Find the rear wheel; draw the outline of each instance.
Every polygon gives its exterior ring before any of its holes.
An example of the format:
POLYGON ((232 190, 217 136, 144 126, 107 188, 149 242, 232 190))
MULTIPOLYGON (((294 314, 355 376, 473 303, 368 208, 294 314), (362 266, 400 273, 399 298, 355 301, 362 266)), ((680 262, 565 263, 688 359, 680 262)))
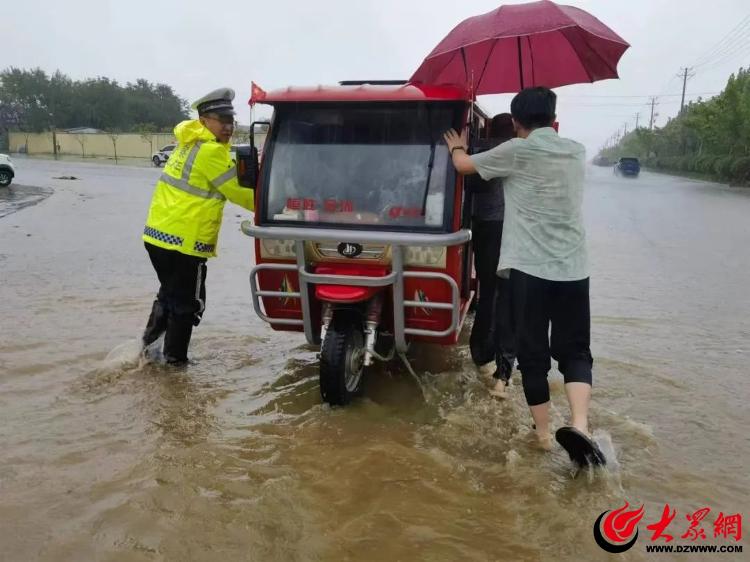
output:
POLYGON ((159 167, 161 166, 161 160, 158 156, 154 156, 152 159, 154 166, 159 167))
POLYGON ((13 176, 9 170, 4 169, 0 169, 0 187, 5 187, 11 184, 13 176))
POLYGON ((320 364, 320 387, 322 399, 331 405, 346 405, 356 396, 361 393, 363 380, 365 352, 364 347, 364 338, 361 319, 357 312, 346 310, 337 310, 326 333, 326 337, 322 344, 320 364))

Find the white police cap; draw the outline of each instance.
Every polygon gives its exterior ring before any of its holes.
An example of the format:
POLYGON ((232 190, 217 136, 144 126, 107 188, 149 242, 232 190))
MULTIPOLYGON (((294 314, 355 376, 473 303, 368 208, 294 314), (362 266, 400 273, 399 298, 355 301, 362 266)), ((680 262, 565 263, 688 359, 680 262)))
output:
POLYGON ((194 102, 191 107, 197 111, 200 116, 206 113, 212 113, 234 115, 235 113, 232 102, 235 96, 234 90, 230 88, 220 88, 210 92, 194 102))

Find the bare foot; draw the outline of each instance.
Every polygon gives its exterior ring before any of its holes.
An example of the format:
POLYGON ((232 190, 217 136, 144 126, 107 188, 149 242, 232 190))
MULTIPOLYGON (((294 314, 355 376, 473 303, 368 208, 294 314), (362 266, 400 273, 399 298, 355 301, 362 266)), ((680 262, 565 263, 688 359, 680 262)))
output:
POLYGON ((495 371, 495 367, 494 363, 491 362, 480 366, 477 366, 477 370, 479 371, 480 375, 487 377, 491 375, 495 371))
POLYGON ((545 451, 551 451, 553 447, 553 437, 551 433, 541 434, 535 431, 537 446, 541 449, 545 451))
POLYGON ((493 387, 489 392, 492 397, 499 399, 504 399, 508 398, 507 385, 506 381, 501 379, 497 379, 493 387))
POLYGON ((575 423, 571 425, 573 427, 581 432, 585 435, 590 439, 592 438, 592 434, 589 432, 588 425, 586 424, 575 424, 575 423))

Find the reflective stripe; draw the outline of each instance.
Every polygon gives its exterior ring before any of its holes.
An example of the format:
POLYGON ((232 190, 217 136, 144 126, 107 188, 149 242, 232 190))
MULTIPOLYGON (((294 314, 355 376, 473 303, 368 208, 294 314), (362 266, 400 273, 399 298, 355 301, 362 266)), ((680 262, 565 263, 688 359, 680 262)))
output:
POLYGON ((209 244, 197 241, 194 245, 194 251, 205 253, 213 253, 215 249, 215 244, 209 244))
POLYGON ((144 233, 145 235, 160 241, 173 245, 182 246, 184 241, 183 237, 180 237, 163 232, 153 228, 146 225, 144 229, 144 233))
POLYGON ((195 297, 196 300, 199 304, 199 310, 195 313, 200 321, 201 316, 205 309, 205 303, 200 297, 201 288, 203 280, 202 276, 204 264, 200 263, 199 262, 197 270, 197 275, 195 297))
POLYGON ((193 147, 186 160, 183 167, 182 178, 185 182, 188 182, 192 169, 194 162, 200 148, 204 141, 198 141, 193 147))
POLYGON ((226 200, 223 194, 213 191, 210 192, 190 185, 186 180, 175 178, 164 172, 159 180, 171 186, 201 198, 208 199, 226 200))
POLYGON ((210 182, 216 190, 225 183, 236 177, 236 166, 233 166, 227 170, 227 171, 216 178, 210 181, 210 182))
POLYGON ((198 141, 194 145, 185 161, 182 172, 182 178, 178 179, 171 176, 165 172, 161 176, 160 180, 171 186, 191 194, 202 198, 209 199, 226 200, 223 194, 212 191, 207 191, 203 189, 195 187, 189 184, 189 180, 196 157, 204 141, 198 141))

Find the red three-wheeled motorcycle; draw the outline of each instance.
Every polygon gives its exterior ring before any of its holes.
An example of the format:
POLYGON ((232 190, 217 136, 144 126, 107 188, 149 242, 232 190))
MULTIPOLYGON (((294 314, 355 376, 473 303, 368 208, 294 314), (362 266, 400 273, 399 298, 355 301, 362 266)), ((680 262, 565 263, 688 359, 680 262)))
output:
POLYGON ((408 366, 405 353, 413 340, 449 345, 456 343, 473 295, 473 276, 467 206, 462 177, 456 173, 441 135, 450 128, 460 129, 470 123, 475 134, 481 134, 486 119, 463 89, 397 82, 344 82, 334 87, 290 88, 267 93, 263 102, 275 107, 259 166, 254 141, 250 162, 257 200, 255 221, 242 223, 243 232, 254 238, 256 264, 249 277, 255 313, 278 331, 302 331, 310 344, 320 346, 320 387, 323 400, 331 404, 344 405, 360 392, 366 367, 376 360, 387 361, 399 354, 408 366))

